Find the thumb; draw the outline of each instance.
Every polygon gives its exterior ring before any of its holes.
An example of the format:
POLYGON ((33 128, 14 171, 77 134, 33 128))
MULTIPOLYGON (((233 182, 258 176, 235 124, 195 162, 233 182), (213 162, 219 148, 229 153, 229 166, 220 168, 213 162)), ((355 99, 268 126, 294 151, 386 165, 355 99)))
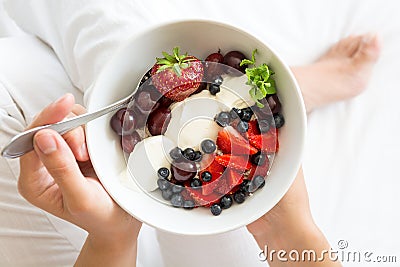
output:
POLYGON ((58 185, 63 195, 69 201, 78 200, 84 196, 85 196, 85 188, 87 185, 86 180, 80 170, 73 153, 63 138, 56 132, 52 130, 46 129, 38 132, 34 138, 34 147, 37 154, 50 175, 52 176, 54 180, 58 185))

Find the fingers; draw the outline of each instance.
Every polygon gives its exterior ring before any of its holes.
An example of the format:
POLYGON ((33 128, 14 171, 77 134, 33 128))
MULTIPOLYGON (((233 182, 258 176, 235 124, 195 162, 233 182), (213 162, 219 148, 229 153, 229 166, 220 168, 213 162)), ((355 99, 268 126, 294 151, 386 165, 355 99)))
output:
MULTIPOLYGON (((44 125, 57 122, 65 118, 72 110, 75 102, 73 94, 67 94, 62 97, 56 101, 44 108, 36 117, 32 123, 28 127, 28 129, 38 126, 44 125)), ((36 176, 41 175, 41 171, 43 166, 39 159, 34 151, 33 151, 26 154, 20 158, 20 177, 24 182, 24 184, 31 184, 36 178, 36 176)))
MULTIPOLYGON (((64 134, 63 137, 71 149, 74 155, 78 161, 85 161, 89 160, 89 157, 85 140, 85 133, 84 128, 85 127, 81 126, 75 129, 64 134)), ((79 104, 75 104, 72 109, 71 116, 78 116, 83 114, 86 113, 86 109, 80 105, 79 104)))
POLYGON ((66 199, 77 200, 85 195, 86 180, 83 176, 81 172, 74 156, 70 148, 63 138, 57 133, 55 131, 46 129, 37 133, 34 138, 34 143, 35 151, 50 175, 52 176, 54 180, 58 185, 63 194, 66 199))
POLYGON ((33 122, 28 126, 28 129, 43 125, 54 123, 58 122, 64 119, 72 110, 74 106, 75 102, 74 95, 68 93, 63 96, 43 109, 35 118, 33 122))

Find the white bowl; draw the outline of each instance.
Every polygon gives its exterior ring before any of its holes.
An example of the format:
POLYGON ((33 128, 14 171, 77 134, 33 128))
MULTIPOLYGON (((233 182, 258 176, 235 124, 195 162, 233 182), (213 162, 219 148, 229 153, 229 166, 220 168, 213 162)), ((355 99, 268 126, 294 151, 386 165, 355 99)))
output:
POLYGON ((304 147, 306 130, 306 114, 300 90, 290 69, 270 47, 244 31, 231 26, 217 22, 201 20, 192 20, 164 24, 147 30, 138 35, 132 37, 105 66, 91 90, 88 106, 90 112, 110 104, 130 94, 138 82, 140 77, 149 67, 153 65, 156 57, 160 56, 161 51, 170 51, 174 46, 179 46, 182 52, 187 52, 203 59, 209 54, 220 48, 223 53, 232 50, 238 50, 244 52, 249 59, 253 50, 258 48, 257 62, 261 63, 265 62, 273 69, 278 90, 278 94, 283 106, 282 112, 286 122, 279 135, 280 149, 276 156, 264 188, 249 198, 242 205, 233 205, 230 209, 224 210, 220 216, 212 216, 209 210, 205 208, 199 208, 192 210, 178 209, 161 203, 138 189, 133 182, 127 178, 125 160, 118 139, 109 126, 110 114, 91 122, 87 126, 87 139, 89 152, 95 169, 104 187, 115 201, 124 209, 133 216, 147 224, 159 229, 173 233, 189 235, 206 235, 220 233, 235 229, 246 225, 254 221, 270 210, 284 195, 293 181, 299 167, 304 147))

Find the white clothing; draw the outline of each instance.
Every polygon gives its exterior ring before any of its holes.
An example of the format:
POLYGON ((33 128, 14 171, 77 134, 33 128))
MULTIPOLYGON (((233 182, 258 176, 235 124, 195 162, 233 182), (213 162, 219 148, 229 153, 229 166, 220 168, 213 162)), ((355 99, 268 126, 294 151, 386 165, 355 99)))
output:
MULTIPOLYGON (((367 91, 353 100, 329 106, 312 114, 309 119, 309 134, 304 169, 314 218, 335 249, 339 240, 346 240, 354 250, 369 250, 380 255, 397 255, 400 262, 400 230, 396 226, 400 224, 400 214, 396 205, 400 200, 397 190, 400 184, 396 163, 400 144, 397 138, 400 126, 394 123, 400 114, 397 104, 400 94, 398 89, 399 79, 396 73, 400 59, 398 55, 400 22, 397 12, 399 5, 397 1, 358 1, 312 1, 256 1, 249 6, 249 2, 229 0, 211 1, 149 1, 63 0, 5 0, 5 10, 29 36, 18 31, 17 36, 0 38, 0 147, 25 127, 36 113, 52 100, 67 92, 73 92, 79 100, 85 102, 90 95, 86 90, 95 79, 102 67, 121 43, 135 33, 157 23, 187 18, 209 18, 229 23, 244 29, 270 44, 290 65, 310 63, 335 42, 346 35, 374 31, 379 32, 383 40, 384 49, 367 91), (181 12, 183 6, 187 7, 188 12, 181 12)), ((18 161, 0 158, 0 266, 49 266, 72 265, 85 238, 83 231, 28 204, 17 192, 18 161)), ((139 238, 138 266, 266 266, 257 259, 259 250, 245 228, 212 237, 188 237, 171 235, 144 226, 139 238)), ((13 29, 15 25, 9 22, 1 28, 13 29)), ((365 266, 361 264, 344 263, 345 266, 365 266)))

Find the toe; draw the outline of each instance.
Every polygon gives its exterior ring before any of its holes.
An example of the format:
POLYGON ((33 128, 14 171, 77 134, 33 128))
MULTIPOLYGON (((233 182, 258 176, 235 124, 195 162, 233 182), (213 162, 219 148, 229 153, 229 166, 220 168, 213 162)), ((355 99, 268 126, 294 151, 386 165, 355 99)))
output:
POLYGON ((346 57, 350 57, 354 55, 360 45, 361 42, 363 37, 361 35, 355 36, 352 35, 340 41, 339 42, 337 45, 337 52, 346 57))
POLYGON ((321 58, 323 59, 336 58, 341 58, 345 57, 347 58, 352 57, 357 50, 363 38, 362 34, 357 36, 351 35, 345 38, 344 38, 339 41, 329 49, 329 51, 321 58))
POLYGON ((358 65, 372 64, 376 62, 379 56, 381 47, 380 41, 377 35, 375 34, 365 34, 367 35, 363 35, 363 37, 359 46, 357 50, 354 54, 353 59, 355 64, 358 65))

